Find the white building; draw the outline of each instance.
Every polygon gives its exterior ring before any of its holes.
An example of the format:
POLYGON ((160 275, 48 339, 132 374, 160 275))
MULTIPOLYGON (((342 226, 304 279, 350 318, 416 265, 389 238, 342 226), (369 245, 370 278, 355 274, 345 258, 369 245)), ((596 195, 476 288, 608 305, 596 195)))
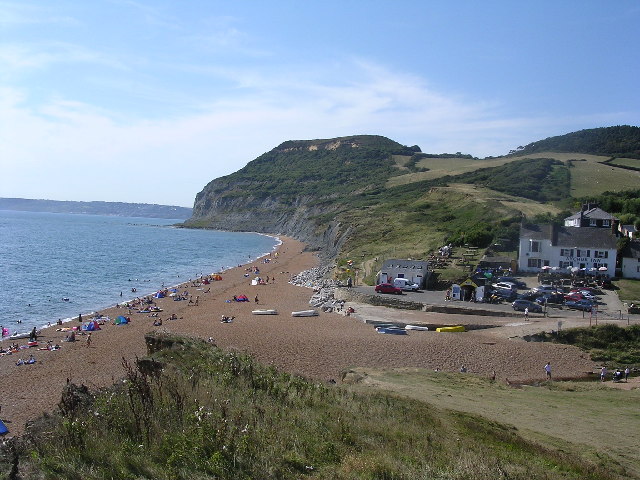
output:
POLYGON ((429 266, 429 262, 425 261, 421 261, 397 259, 388 259, 383 262, 383 266, 378 276, 378 283, 384 283, 391 282, 396 278, 405 278, 419 285, 421 289, 428 286, 429 277, 431 273, 429 266))
POLYGON ((617 248, 617 237, 607 228, 585 227, 579 228, 550 225, 542 225, 522 224, 520 234, 518 267, 519 271, 538 272, 544 266, 564 268, 575 267, 589 271, 597 270, 600 274, 615 275, 617 248), (607 270, 600 270, 603 266, 607 270))
POLYGON ((640 279, 640 241, 630 241, 629 248, 627 248, 621 261, 621 267, 622 277, 629 278, 640 279))

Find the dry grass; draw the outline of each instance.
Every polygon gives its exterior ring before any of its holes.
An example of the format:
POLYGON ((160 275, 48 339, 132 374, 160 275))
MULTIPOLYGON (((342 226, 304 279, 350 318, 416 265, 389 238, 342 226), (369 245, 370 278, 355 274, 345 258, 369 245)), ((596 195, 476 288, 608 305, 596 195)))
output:
POLYGON ((504 378, 499 378, 496 383, 475 375, 427 371, 418 369, 399 369, 389 370, 357 369, 361 373, 366 373, 365 385, 391 391, 430 403, 436 406, 484 416, 488 419, 515 426, 525 438, 551 443, 584 455, 593 460, 604 454, 610 455, 633 474, 635 479, 640 476, 640 418, 637 414, 637 404, 640 399, 640 390, 623 391, 602 386, 599 382, 565 382, 513 388, 506 385, 504 378))

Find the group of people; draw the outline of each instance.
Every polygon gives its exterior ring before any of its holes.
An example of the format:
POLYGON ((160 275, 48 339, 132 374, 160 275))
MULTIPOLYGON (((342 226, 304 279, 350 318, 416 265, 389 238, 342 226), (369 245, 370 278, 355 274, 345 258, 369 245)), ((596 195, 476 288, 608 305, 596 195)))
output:
MULTIPOLYGON (((613 382, 619 382, 623 380, 628 383, 628 378, 630 374, 630 370, 629 365, 623 370, 616 368, 613 374, 613 382)), ((608 372, 606 366, 602 366, 600 373, 600 380, 605 383, 608 372)))

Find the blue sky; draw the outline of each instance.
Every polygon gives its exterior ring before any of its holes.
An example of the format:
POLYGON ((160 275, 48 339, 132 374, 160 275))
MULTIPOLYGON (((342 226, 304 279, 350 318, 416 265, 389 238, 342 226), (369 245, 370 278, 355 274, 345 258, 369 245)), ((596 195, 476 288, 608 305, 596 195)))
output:
POLYGON ((464 152, 480 157, 505 154, 511 149, 544 138, 582 129, 625 124, 640 125, 640 3, 633 1, 457 1, 399 0, 247 1, 43 0, 0 1, 0 197, 124 201, 192 206, 195 195, 211 180, 238 170, 251 160, 287 140, 322 138, 360 134, 384 135, 405 145, 419 145, 424 153, 464 152))

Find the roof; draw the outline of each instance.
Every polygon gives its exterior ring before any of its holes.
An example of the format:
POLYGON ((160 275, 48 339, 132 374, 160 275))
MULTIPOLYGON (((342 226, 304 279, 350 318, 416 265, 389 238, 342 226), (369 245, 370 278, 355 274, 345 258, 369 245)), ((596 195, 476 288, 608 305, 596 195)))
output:
POLYGON ((637 230, 634 224, 629 224, 631 225, 623 225, 621 226, 621 230, 626 231, 631 233, 635 233, 637 230))
POLYGON ((603 210, 598 207, 594 207, 587 210, 578 212, 570 216, 565 218, 565 221, 570 220, 574 220, 582 218, 588 219, 605 220, 615 220, 616 218, 611 214, 603 210))
POLYGON ((625 258, 633 258, 640 259, 640 241, 633 240, 629 243, 628 248, 625 249, 623 256, 625 258))
POLYGON ((593 227, 576 228, 557 226, 546 224, 541 225, 522 225, 521 230, 521 238, 527 238, 533 240, 550 240, 553 246, 576 248, 592 248, 613 249, 617 249, 617 237, 608 229, 593 227))
POLYGON ((429 262, 425 261, 419 261, 404 259, 388 259, 383 262, 382 269, 391 269, 395 268, 397 269, 402 268, 409 269, 424 270, 428 270, 429 262))

